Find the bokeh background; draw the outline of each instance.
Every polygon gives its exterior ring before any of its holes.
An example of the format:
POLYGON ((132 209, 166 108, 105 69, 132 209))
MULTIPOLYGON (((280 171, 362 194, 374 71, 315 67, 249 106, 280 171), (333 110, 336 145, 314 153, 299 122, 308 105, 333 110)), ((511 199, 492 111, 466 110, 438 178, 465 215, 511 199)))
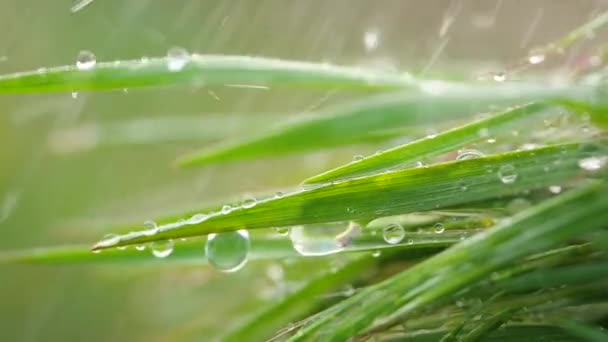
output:
MULTIPOLYGON (((117 223, 139 222, 245 194, 296 187, 303 178, 350 160, 354 154, 365 154, 395 143, 372 146, 357 146, 316 153, 183 170, 171 167, 171 162, 180 154, 217 142, 262 132, 273 125, 363 94, 335 91, 178 86, 169 88, 83 93, 0 95, 0 251, 77 243, 93 243, 117 223)), ((72 1, 0 0, 0 74, 74 63, 80 50, 91 50, 100 62, 165 55, 172 46, 203 54, 234 54, 284 58, 405 71, 419 76, 474 80, 481 74, 499 71, 528 54, 529 50, 557 39, 601 11, 608 10, 608 2, 600 0, 484 0, 371 1, 195 0, 173 1, 151 0, 97 0, 76 13, 71 12, 72 1)), ((144 266, 0 266, 0 341, 143 341, 212 340, 245 320, 264 304, 281 296, 286 285, 296 284, 306 276, 294 271, 289 261, 252 262, 236 274, 220 274, 203 263, 177 266, 160 262, 144 266)), ((303 269, 317 270, 326 264, 325 260, 305 261, 303 269)), ((568 54, 546 68, 575 63, 568 54)))

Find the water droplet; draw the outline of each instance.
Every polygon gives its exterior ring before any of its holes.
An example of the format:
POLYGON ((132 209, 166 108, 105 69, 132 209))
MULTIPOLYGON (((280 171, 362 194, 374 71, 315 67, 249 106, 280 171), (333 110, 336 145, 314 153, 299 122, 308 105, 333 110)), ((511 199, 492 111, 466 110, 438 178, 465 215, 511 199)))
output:
POLYGON ((535 54, 530 56, 529 56, 528 60, 530 64, 539 64, 545 61, 545 55, 543 54, 535 54))
POLYGON ((280 192, 276 192, 275 194, 275 198, 282 198, 284 195, 284 193, 279 191, 280 192))
POLYGON ((441 223, 437 223, 434 225, 434 229, 435 233, 440 234, 444 232, 445 230, 445 228, 443 224, 441 223))
POLYGON ((231 205, 230 205, 227 204, 222 207, 221 212, 223 214, 227 214, 231 213, 233 209, 231 205))
POLYGON ((199 213, 192 215, 191 217, 188 221, 189 224, 197 224, 202 222, 208 219, 209 216, 205 214, 199 213))
POLYGON ((562 187, 557 185, 551 185, 553 186, 549 186, 549 191, 554 194, 557 194, 561 193, 562 189, 562 187))
POLYGON ((246 264, 250 247, 250 242, 248 230, 239 230, 230 232, 215 234, 209 234, 205 247, 205 253, 210 264, 220 271, 225 272, 234 272, 239 270, 246 264))
POLYGON ((409 245, 411 245, 415 242, 414 241, 413 239, 409 239, 408 242, 409 245))
POLYGON ((415 165, 417 168, 425 166, 423 162, 419 161, 417 161, 415 165))
POLYGON ((377 30, 373 29, 365 32, 363 38, 363 42, 365 47, 367 51, 372 51, 376 49, 378 47, 379 43, 379 33, 377 30))
POLYGON ((245 199, 242 205, 245 208, 250 208, 254 207, 257 203, 257 201, 255 198, 251 197, 246 199, 245 199))
POLYGON ((515 182, 517 178, 518 174, 517 176, 516 170, 514 166, 510 164, 505 164, 500 167, 498 172, 498 176, 502 183, 507 184, 511 184, 515 182))
POLYGON ((159 241, 155 241, 151 243, 150 248, 152 252, 153 255, 158 258, 163 258, 167 257, 173 252, 174 244, 172 240, 163 240, 159 241))
POLYGON ((506 73, 504 72, 496 72, 498 73, 494 73, 493 78, 494 81, 498 82, 502 82, 506 81, 507 77, 506 73))
POLYGON ((124 250, 129 246, 120 246, 116 248, 119 250, 124 250))
POLYGON ((374 257, 379 257, 381 255, 381 251, 377 250, 373 252, 372 255, 374 257))
POLYGON ((144 245, 138 245, 134 248, 138 251, 144 251, 146 248, 146 246, 144 245))
POLYGON ((364 159, 364 156, 360 155, 355 155, 353 158, 353 162, 358 162, 364 159))
POLYGON ((496 142, 496 139, 494 138, 491 138, 487 139, 487 142, 490 144, 492 144, 496 142))
POLYGON ((85 50, 81 51, 80 51, 77 57, 76 66, 78 70, 89 70, 95 67, 96 63, 96 57, 92 52, 85 50))
POLYGON ((159 229, 157 226, 156 222, 152 221, 145 221, 143 224, 144 229, 143 234, 147 236, 151 236, 156 234, 159 230, 159 229))
POLYGON ((287 236, 289 233, 289 228, 287 227, 278 227, 274 229, 279 235, 283 236, 287 236))
POLYGON ((120 242, 120 238, 118 235, 114 234, 108 234, 103 237, 103 238, 97 245, 97 246, 102 247, 108 247, 113 246, 120 242))
POLYGON ((386 242, 390 244, 396 244, 402 241, 405 236, 405 231, 403 227, 401 225, 397 224, 389 224, 383 228, 383 237, 386 242))
POLYGON ((583 169, 587 171, 596 171, 602 168, 608 162, 608 158, 606 157, 588 157, 590 158, 586 158, 578 160, 578 166, 583 169))
POLYGON ((168 58, 167 63, 167 67, 169 71, 173 72, 177 72, 182 70, 186 65, 189 62, 190 56, 186 50, 182 48, 175 47, 168 50, 167 57, 168 58))
POLYGON ((346 245, 344 240, 348 235, 348 228, 344 222, 334 223, 318 224, 307 226, 295 226, 290 229, 289 237, 295 250, 300 254, 306 256, 320 256, 333 254, 342 251, 346 245))
POLYGON ((458 155, 456 159, 457 160, 466 160, 479 158, 484 156, 484 154, 479 151, 472 149, 465 149, 467 150, 462 150, 458 151, 458 155))
POLYGON ((72 99, 77 99, 78 97, 78 92, 72 92, 71 95, 72 99))

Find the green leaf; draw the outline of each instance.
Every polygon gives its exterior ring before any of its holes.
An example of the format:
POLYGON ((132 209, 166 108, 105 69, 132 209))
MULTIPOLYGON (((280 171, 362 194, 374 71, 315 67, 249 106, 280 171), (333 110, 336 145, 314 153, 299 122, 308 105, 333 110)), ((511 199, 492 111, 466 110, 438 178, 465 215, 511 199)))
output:
POLYGON ((416 86, 420 89, 378 95, 344 105, 318 113, 309 118, 287 124, 263 134, 238 141, 230 142, 181 157, 177 162, 180 166, 190 166, 239 160, 275 156, 338 146, 361 143, 360 137, 369 135, 374 132, 426 123, 435 123, 449 121, 500 106, 504 106, 544 100, 571 99, 595 99, 596 86, 575 85, 561 86, 553 86, 545 84, 518 83, 514 84, 468 84, 433 81, 419 81, 416 86))
POLYGON ((276 59, 242 56, 202 55, 192 54, 182 69, 173 71, 168 68, 171 58, 155 58, 144 60, 132 60, 98 63, 92 68, 87 70, 80 70, 74 65, 49 68, 0 76, 0 93, 16 93, 66 91, 88 91, 144 87, 156 87, 180 84, 199 85, 224 85, 238 87, 289 85, 314 86, 329 88, 337 87, 379 90, 400 88, 412 85, 413 81, 409 76, 382 73, 363 69, 276 59))
POLYGON ((480 132, 486 131, 487 133, 501 131, 508 124, 512 124, 519 119, 526 118, 547 107, 542 104, 532 104, 520 108, 510 109, 499 114, 452 129, 432 137, 428 137, 384 151, 361 160, 356 161, 312 177, 304 181, 305 184, 324 182, 363 174, 413 162, 419 161, 421 158, 435 156, 457 149, 467 144, 473 143, 486 138, 480 132))
POLYGON ((569 333, 573 336, 577 337, 584 341, 591 342, 603 342, 608 341, 608 333, 603 328, 591 326, 580 322, 570 321, 562 323, 562 327, 569 333))
POLYGON ((545 250, 584 232, 599 228, 608 217, 608 202, 604 198, 608 190, 608 184, 594 182, 547 201, 521 213, 500 225, 461 243, 385 281, 367 288, 356 295, 340 303, 320 314, 318 319, 301 330, 292 340, 296 341, 321 337, 325 340, 338 341, 353 336, 369 327, 375 319, 387 315, 397 315, 402 316, 471 285, 495 271, 534 253, 545 250), (358 310, 365 306, 365 311, 358 310), (571 229, 575 225, 577 229, 571 229))
POLYGON ((101 249, 166 239, 195 236, 241 229, 249 229, 375 218, 419 211, 437 210, 502 196, 506 196, 563 182, 581 173, 579 159, 601 153, 608 147, 604 141, 591 144, 568 144, 549 146, 532 150, 510 152, 471 160, 455 161, 434 165, 430 167, 402 170, 348 180, 295 191, 278 198, 270 198, 259 201, 253 206, 239 207, 226 214, 220 212, 212 213, 202 222, 188 222, 169 224, 161 227, 158 233, 151 235, 141 231, 123 235, 111 241, 101 241, 93 249, 101 249), (503 173, 511 172, 506 182, 503 173))

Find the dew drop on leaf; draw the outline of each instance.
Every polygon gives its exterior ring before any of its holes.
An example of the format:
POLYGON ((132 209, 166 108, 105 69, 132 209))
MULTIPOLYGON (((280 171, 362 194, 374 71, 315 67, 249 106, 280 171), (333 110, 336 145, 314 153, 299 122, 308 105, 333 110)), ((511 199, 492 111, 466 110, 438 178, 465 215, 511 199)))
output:
POLYGON ((174 244, 172 240, 162 240, 158 241, 155 241, 151 243, 150 248, 152 252, 153 255, 158 258, 163 258, 167 257, 173 252, 174 244))
POLYGON ((287 227, 278 227, 274 229, 279 235, 283 236, 287 236, 289 233, 289 228, 287 227))
POLYGON ((210 264, 218 270, 224 272, 235 272, 242 268, 247 262, 250 249, 250 242, 248 230, 239 230, 235 231, 215 234, 209 234, 205 247, 205 253, 210 264))
POLYGON ((155 221, 145 221, 143 224, 144 229, 143 234, 146 236, 150 236, 155 235, 158 231, 159 229, 155 221))
POLYGON ((177 72, 182 70, 186 65, 189 61, 190 57, 187 51, 182 48, 174 47, 169 49, 167 55, 167 67, 169 71, 173 72, 177 72))
POLYGON ((562 187, 558 185, 551 185, 553 186, 549 186, 549 191, 554 194, 558 194, 562 191, 562 187))
POLYGON ((78 70, 89 70, 95 67, 96 63, 96 57, 92 52, 85 50, 81 51, 80 51, 77 57, 76 66, 78 70))
POLYGON ((498 176, 501 182, 505 184, 511 184, 515 182, 518 176, 516 170, 514 166, 510 164, 505 164, 500 167, 498 172, 498 176))
POLYGON ((587 171, 596 171, 600 169, 608 162, 608 158, 604 157, 603 158, 599 157, 590 157, 588 158, 580 159, 578 162, 578 166, 583 169, 587 171))
POLYGON ((345 223, 341 222, 339 223, 332 223, 318 224, 307 226, 295 226, 290 229, 289 237, 295 250, 300 254, 304 256, 320 256, 333 254, 342 251, 345 246, 342 236, 349 230, 345 223))
POLYGON ((192 215, 188 221, 189 224, 197 224, 202 222, 208 219, 209 216, 205 214, 200 213, 192 215))
POLYGON ((146 247, 145 245, 138 245, 134 248, 138 251, 144 251, 146 247))
POLYGON ((246 199, 245 199, 242 205, 245 208, 250 208, 254 207, 257 203, 257 201, 255 198, 251 197, 246 199))
POLYGON ((502 82, 506 81, 507 78, 506 73, 502 72, 498 72, 493 75, 493 80, 497 82, 502 82))
POLYGON ((383 237, 386 242, 390 244, 396 244, 402 241, 405 236, 405 231, 403 227, 401 225, 397 224, 389 224, 383 228, 383 237))
POLYGON ((228 213, 232 212, 232 208, 233 210, 232 206, 227 204, 222 207, 221 212, 223 214, 230 214, 228 213))
POLYGON ((444 232, 445 230, 445 226, 441 223, 437 223, 434 225, 434 229, 435 233, 440 234, 444 232))
POLYGON ((536 65, 541 63, 544 62, 545 58, 545 55, 543 54, 536 54, 529 56, 528 60, 530 64, 536 65))
POLYGON ((456 159, 457 160, 466 160, 479 158, 484 156, 484 154, 479 151, 472 149, 465 149, 467 150, 462 150, 458 151, 458 155, 456 159))

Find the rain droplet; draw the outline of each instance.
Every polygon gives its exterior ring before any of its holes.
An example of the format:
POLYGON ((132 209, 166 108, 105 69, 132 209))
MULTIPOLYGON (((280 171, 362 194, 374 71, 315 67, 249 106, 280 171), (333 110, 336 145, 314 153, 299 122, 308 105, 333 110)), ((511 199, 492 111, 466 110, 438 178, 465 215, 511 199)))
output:
POLYGON ((257 203, 257 200, 254 198, 253 197, 245 199, 242 205, 245 208, 250 208, 254 207, 257 203))
POLYGON ((557 194, 561 193, 562 189, 562 187, 557 185, 551 185, 553 186, 549 186, 549 191, 554 194, 557 194))
POLYGON ((146 248, 146 246, 144 245, 138 245, 134 248, 138 251, 144 251, 146 248))
POLYGON ((190 57, 187 51, 182 48, 175 47, 168 50, 167 57, 168 58, 167 63, 167 67, 169 71, 173 72, 177 72, 182 70, 189 61, 190 57))
POLYGON ((151 243, 150 248, 152 252, 153 255, 158 258, 163 258, 167 257, 173 252, 174 244, 172 240, 163 240, 159 241, 155 241, 151 243))
POLYGON ((506 73, 502 72, 496 72, 498 73, 494 73, 493 78, 494 81, 498 82, 502 82, 506 81, 507 77, 506 73))
POLYGON ((319 224, 308 226, 295 226, 290 229, 289 237, 295 250, 300 254, 306 256, 320 256, 333 254, 342 251, 345 246, 340 236, 344 235, 348 228, 342 223, 337 223, 319 224))
POLYGON ((208 219, 209 216, 205 214, 199 213, 198 214, 194 214, 188 221, 189 224, 197 224, 202 222, 208 219))
POLYGON ((372 51, 376 49, 378 47, 379 43, 379 32, 376 30, 372 29, 365 32, 363 38, 363 42, 365 47, 367 51, 372 51))
POLYGON ((92 52, 85 50, 81 51, 80 51, 77 57, 76 66, 78 70, 89 70, 95 67, 96 63, 96 57, 92 52))
POLYGON ((541 63, 544 62, 545 58, 545 55, 543 54, 536 54, 529 56, 528 60, 530 64, 536 65, 541 63))
POLYGON ((383 228, 383 237, 386 242, 390 244, 396 244, 402 241, 405 236, 405 231, 403 227, 401 225, 397 224, 389 224, 383 228))
POLYGON ((143 224, 144 229, 143 234, 147 236, 151 236, 156 234, 159 230, 159 229, 157 226, 156 222, 152 221, 145 221, 143 224))
POLYGON ((505 164, 500 167, 498 172, 498 176, 502 183, 507 184, 511 184, 515 182, 517 178, 518 174, 517 176, 516 170, 514 166, 510 164, 505 164))
POLYGON ((353 162, 358 162, 364 159, 364 156, 360 155, 355 155, 353 158, 353 162))
POLYGON ((434 229, 435 233, 440 234, 444 232, 445 230, 445 228, 443 224, 441 223, 437 223, 434 225, 434 229))
POLYGON ((220 271, 225 272, 234 272, 239 270, 246 264, 250 247, 250 242, 248 230, 239 230, 230 232, 215 234, 209 234, 205 247, 205 253, 210 264, 220 271))
POLYGON ((466 160, 479 158, 484 156, 484 154, 479 151, 472 149, 468 149, 466 150, 462 150, 458 151, 458 155, 456 159, 457 160, 466 160))
POLYGON ((274 229, 279 235, 283 236, 287 236, 289 233, 289 228, 287 227, 278 227, 274 229))
POLYGON ((221 212, 223 214, 227 214, 231 213, 233 209, 231 205, 230 205, 227 204, 222 207, 221 212))
POLYGON ((588 157, 590 158, 586 158, 578 160, 578 166, 583 169, 587 171, 596 171, 602 168, 608 162, 608 158, 604 157, 588 157))

